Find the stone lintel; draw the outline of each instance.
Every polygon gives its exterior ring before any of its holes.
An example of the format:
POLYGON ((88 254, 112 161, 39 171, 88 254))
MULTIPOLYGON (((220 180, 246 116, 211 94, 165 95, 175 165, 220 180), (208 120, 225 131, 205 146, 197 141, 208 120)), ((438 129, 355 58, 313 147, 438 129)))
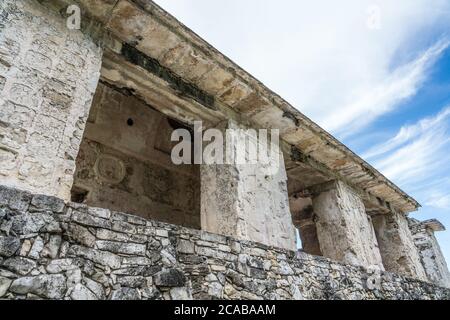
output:
MULTIPOLYGON (((370 215, 384 214, 388 214, 394 210, 389 202, 384 201, 381 199, 374 196, 368 192, 361 189, 353 185, 346 183, 348 185, 353 189, 356 194, 361 198, 364 203, 366 209, 366 213, 370 215)), ((334 189, 336 186, 336 180, 326 182, 311 186, 293 195, 302 197, 315 195, 334 189)))
POLYGON ((445 227, 439 220, 435 219, 429 219, 431 220, 422 221, 421 224, 425 226, 428 229, 434 231, 432 232, 437 232, 446 231, 446 229, 445 227))

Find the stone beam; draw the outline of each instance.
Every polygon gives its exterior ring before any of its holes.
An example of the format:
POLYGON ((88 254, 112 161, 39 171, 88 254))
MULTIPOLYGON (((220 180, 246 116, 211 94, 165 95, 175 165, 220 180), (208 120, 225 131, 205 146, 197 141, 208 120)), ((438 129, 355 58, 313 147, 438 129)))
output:
POLYGON ((113 86, 123 90, 127 90, 144 102, 151 108, 155 109, 168 116, 184 123, 191 124, 195 121, 202 120, 205 127, 212 127, 225 120, 224 112, 214 109, 218 108, 216 103, 214 108, 209 108, 201 104, 184 93, 171 86, 169 82, 141 67, 128 61, 122 56, 108 49, 105 51, 101 74, 102 80, 113 86))
POLYGON ((420 223, 422 225, 426 228, 434 232, 446 231, 446 229, 444 225, 439 221, 435 219, 429 219, 431 220, 427 220, 420 223))
MULTIPOLYGON (((297 148, 288 144, 283 144, 283 149, 286 157, 289 157, 289 162, 300 165, 306 166, 319 172, 330 180, 329 185, 332 186, 334 180, 339 180, 350 186, 358 195, 363 200, 367 213, 370 215, 383 214, 387 214, 394 209, 390 203, 381 199, 351 183, 346 177, 329 169, 328 168, 311 157, 304 154, 297 148)), ((322 177, 316 179, 318 182, 314 183, 312 178, 311 184, 303 189, 296 192, 293 196, 297 195, 301 197, 307 196, 315 192, 318 184, 319 189, 324 187, 322 177)))

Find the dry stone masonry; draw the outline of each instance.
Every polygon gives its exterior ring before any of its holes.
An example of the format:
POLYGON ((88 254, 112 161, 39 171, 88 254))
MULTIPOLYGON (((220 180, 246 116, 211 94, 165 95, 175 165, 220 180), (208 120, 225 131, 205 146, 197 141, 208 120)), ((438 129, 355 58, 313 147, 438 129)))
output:
MULTIPOLYGON (((433 232, 445 229, 437 220, 421 222, 407 217, 421 205, 333 137, 150 0, 1 0, 0 5, 0 299, 69 299, 73 300, 114 299, 450 299, 450 274, 433 232), (170 157, 176 143, 170 139, 173 130, 182 129, 192 133, 198 120, 207 129, 277 129, 280 136, 279 164, 277 172, 267 175, 266 164, 175 164, 170 157), (78 5, 81 11, 80 29, 68 28, 67 5, 78 5), (303 249, 297 250, 296 227, 303 249)), ((235 133, 233 139, 244 140, 245 136, 235 133)))
POLYGON ((66 204, 57 198, 36 195, 3 187, 0 190, 0 298, 13 299, 59 299, 82 300, 110 299, 114 300, 139 299, 450 299, 450 290, 432 284, 386 272, 376 271, 362 267, 340 264, 327 259, 268 246, 248 241, 239 241, 232 238, 154 221, 105 209, 99 209, 73 203, 66 204))

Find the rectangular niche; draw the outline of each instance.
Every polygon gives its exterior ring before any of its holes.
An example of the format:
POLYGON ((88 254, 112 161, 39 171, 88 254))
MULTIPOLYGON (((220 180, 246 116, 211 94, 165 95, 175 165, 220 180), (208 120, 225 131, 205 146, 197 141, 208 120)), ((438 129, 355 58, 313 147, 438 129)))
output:
POLYGON ((116 211, 134 214, 146 218, 193 228, 200 229, 200 183, 199 166, 195 165, 176 166, 171 160, 171 150, 174 143, 170 141, 173 130, 185 126, 157 111, 126 91, 122 91, 101 82, 98 86, 76 163, 76 168, 72 193, 72 201, 84 203, 90 206, 106 208, 116 211))

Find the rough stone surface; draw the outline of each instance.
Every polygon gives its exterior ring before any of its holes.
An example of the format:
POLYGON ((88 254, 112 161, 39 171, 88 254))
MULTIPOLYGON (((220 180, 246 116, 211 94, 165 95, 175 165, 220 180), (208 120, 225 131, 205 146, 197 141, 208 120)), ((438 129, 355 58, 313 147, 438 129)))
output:
POLYGON ((363 202, 353 190, 340 181, 331 184, 324 186, 325 190, 317 195, 313 198, 313 207, 316 218, 316 223, 317 235, 321 251, 324 257, 351 264, 377 268, 384 271, 383 264, 371 219, 366 213, 363 202))
POLYGON ((19 239, 15 237, 6 236, 4 237, 0 236, 0 256, 7 257, 9 257, 16 253, 17 251, 21 246, 19 239))
MULTIPOLYGON (((75 167, 75 161, 88 113, 99 76, 102 51, 91 38, 79 31, 68 29, 64 18, 35 1, 14 1, 6 0, 0 3, 1 30, 0 35, 0 131, 0 178, 3 184, 35 192, 69 199, 75 167)), ((47 201, 48 207, 42 207, 39 198, 35 198, 31 204, 41 210, 61 211, 62 202, 47 201)))
POLYGON ((407 217, 403 214, 395 212, 387 215, 373 216, 373 223, 384 265, 387 271, 393 272, 420 279, 427 280, 427 276, 423 267, 417 247, 416 247, 409 227, 407 217))
POLYGON ((434 233, 437 231, 443 231, 446 229, 433 230, 433 224, 438 221, 432 220, 421 222, 414 219, 408 219, 414 242, 419 252, 422 264, 429 280, 445 287, 450 288, 450 273, 446 262, 434 233))
POLYGON ((5 295, 9 288, 12 282, 12 280, 5 277, 0 277, 0 298, 1 298, 5 295))
POLYGON ((43 298, 54 299, 62 299, 66 291, 66 280, 64 275, 59 274, 57 275, 41 275, 33 277, 24 277, 14 280, 9 290, 16 294, 22 294, 22 295, 31 293, 39 296, 43 298))
MULTIPOLYGON (((39 253, 39 257, 19 256, 21 250, 17 250, 13 255, 0 263, 0 297, 7 299, 21 299, 35 297, 50 299, 203 299, 424 299, 450 299, 450 290, 433 284, 387 272, 376 271, 362 267, 345 265, 327 259, 209 233, 153 221, 146 221, 146 228, 152 228, 155 232, 148 233, 142 225, 143 221, 122 213, 108 214, 109 210, 90 210, 76 204, 68 204, 64 211, 69 213, 49 212, 59 226, 51 231, 43 229, 33 234, 18 233, 10 236, 19 240, 22 247, 26 240, 33 244, 42 239, 45 248, 51 240, 51 236, 58 235, 64 240, 58 243, 60 247, 55 257, 39 253), (75 237, 67 236, 75 230, 84 230, 70 227, 80 223, 74 214, 78 210, 104 220, 101 226, 90 226, 90 234, 95 235, 107 225, 109 231, 122 234, 122 240, 116 242, 127 244, 126 237, 144 237, 145 257, 131 251, 114 253, 99 248, 87 246, 75 237), (120 219, 124 224, 112 230, 114 219, 120 219)), ((36 214, 39 222, 40 213, 12 209, 4 198, 0 195, 0 211, 9 212, 2 220, 2 225, 7 224, 13 217, 36 214)), ((4 230, 0 227, 0 236, 7 236, 4 230)), ((10 188, 8 194, 21 193, 10 188)))
POLYGON ((154 276, 154 284, 160 287, 182 287, 186 284, 186 279, 184 275, 181 271, 174 269, 167 269, 169 270, 165 270, 158 273, 154 276))
POLYGON ((200 169, 201 173, 201 212, 202 230, 234 237, 244 240, 251 240, 266 244, 293 250, 296 246, 295 230, 292 222, 287 191, 287 178, 282 154, 275 154, 277 165, 251 164, 244 164, 239 158, 237 150, 245 150, 246 141, 255 146, 256 140, 247 135, 235 122, 230 121, 223 125, 222 131, 230 129, 226 148, 233 150, 233 156, 226 159, 230 164, 202 165, 200 169))
POLYGON ((86 287, 84 285, 77 283, 79 284, 76 284, 70 296, 72 300, 84 300, 82 301, 89 300, 98 300, 99 298, 91 291, 86 287))
POLYGON ((113 291, 111 300, 140 300, 141 296, 139 290, 131 288, 128 288, 124 287, 113 291))

